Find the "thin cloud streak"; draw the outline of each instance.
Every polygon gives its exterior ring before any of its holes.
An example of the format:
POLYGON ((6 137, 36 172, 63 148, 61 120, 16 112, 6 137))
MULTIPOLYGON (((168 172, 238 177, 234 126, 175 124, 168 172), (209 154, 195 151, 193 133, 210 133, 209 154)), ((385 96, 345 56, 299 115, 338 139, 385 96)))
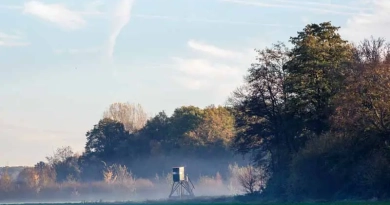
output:
POLYGON ((223 24, 244 25, 256 25, 260 26, 279 27, 292 27, 290 28, 302 27, 299 25, 277 24, 275 23, 260 23, 256 22, 238 21, 224 20, 220 20, 193 18, 186 18, 169 16, 155 15, 136 14, 132 15, 132 16, 136 18, 149 19, 156 19, 174 21, 180 22, 182 21, 191 22, 208 23, 223 24))
MULTIPOLYGON (((262 26, 273 27, 294 28, 299 28, 302 26, 300 25, 292 25, 286 24, 268 23, 257 22, 241 21, 227 20, 213 19, 190 18, 181 17, 173 16, 158 15, 142 14, 132 14, 131 17, 136 18, 143 19, 147 19, 154 20, 152 19, 162 20, 182 22, 196 22, 200 23, 221 24, 233 25, 252 26, 262 26)), ((110 17, 107 13, 99 11, 73 11, 76 13, 83 16, 90 16, 106 18, 110 18, 110 17)), ((11 5, 13 6, 7 5, 0 5, 0 9, 23 9, 23 7, 19 6, 11 5)))
POLYGON ((355 12, 339 11, 329 8, 331 9, 319 8, 310 7, 299 5, 290 5, 283 3, 285 4, 276 4, 259 2, 242 0, 218 0, 220 1, 230 3, 240 4, 244 5, 262 7, 266 7, 271 8, 269 7, 277 8, 281 8, 298 9, 311 11, 315 11, 325 13, 330 13, 342 15, 355 15, 359 13, 355 12))
POLYGON ((108 55, 109 59, 112 59, 116 42, 116 40, 120 33, 123 28, 127 25, 130 20, 132 7, 134 3, 134 0, 121 0, 119 4, 117 6, 114 12, 114 15, 112 19, 112 27, 108 41, 108 55))

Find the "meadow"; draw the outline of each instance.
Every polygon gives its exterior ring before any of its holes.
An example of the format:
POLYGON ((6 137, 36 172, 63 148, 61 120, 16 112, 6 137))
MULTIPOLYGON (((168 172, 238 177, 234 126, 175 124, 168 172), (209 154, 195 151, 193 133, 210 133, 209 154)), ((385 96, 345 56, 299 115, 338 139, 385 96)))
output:
POLYGON ((44 204, 48 205, 52 204, 58 205, 79 204, 86 205, 93 204, 106 205, 104 204, 111 205, 115 204, 118 205, 171 205, 175 204, 180 205, 180 204, 185 205, 200 205, 198 204, 207 205, 217 205, 215 204, 224 205, 239 205, 243 204, 248 205, 390 205, 390 201, 376 202, 350 202, 346 201, 340 202, 317 202, 295 203, 271 203, 251 202, 229 201, 230 202, 222 201, 217 201, 219 200, 213 201, 216 199, 209 200, 193 199, 195 200, 183 201, 156 201, 134 202, 91 202, 69 203, 24 203, 30 205, 40 205, 44 204))

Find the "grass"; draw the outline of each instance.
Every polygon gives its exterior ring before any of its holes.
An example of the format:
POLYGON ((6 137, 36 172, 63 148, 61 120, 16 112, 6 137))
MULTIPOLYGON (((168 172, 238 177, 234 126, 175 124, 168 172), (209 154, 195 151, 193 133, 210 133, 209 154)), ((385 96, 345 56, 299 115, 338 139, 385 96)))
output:
POLYGON ((135 203, 131 202, 90 202, 86 203, 33 203, 27 205, 51 205, 49 204, 58 205, 69 205, 73 204, 88 205, 93 205, 97 204, 102 205, 116 205, 114 204, 121 205, 159 205, 157 204, 166 205, 176 204, 191 205, 214 205, 218 204, 223 205, 238 205, 242 204, 249 205, 390 205, 390 202, 346 202, 324 203, 257 203, 251 202, 251 203, 229 202, 195 202, 139 202, 135 203))
MULTIPOLYGON (((320 202, 294 203, 274 203, 252 202, 241 202, 233 197, 197 197, 193 199, 181 200, 151 200, 140 202, 105 202, 101 201, 91 202, 81 202, 75 203, 71 202, 67 203, 25 203, 23 204, 30 205, 69 205, 73 204, 82 205, 238 205, 242 204, 249 205, 390 205, 390 201, 382 201, 378 202, 368 201, 354 201, 356 202, 351 201, 333 202, 324 202, 318 203, 320 202)), ((15 203, 9 203, 12 204, 17 204, 15 203)))

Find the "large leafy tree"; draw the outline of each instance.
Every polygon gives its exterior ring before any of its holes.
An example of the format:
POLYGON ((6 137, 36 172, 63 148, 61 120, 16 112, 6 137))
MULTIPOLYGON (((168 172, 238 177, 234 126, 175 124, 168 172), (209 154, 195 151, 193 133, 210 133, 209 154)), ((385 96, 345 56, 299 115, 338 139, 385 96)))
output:
POLYGON ((330 129, 329 118, 333 111, 332 100, 335 94, 340 91, 345 74, 352 57, 352 46, 345 40, 343 40, 338 32, 339 27, 335 27, 329 22, 325 22, 320 24, 309 24, 295 37, 291 37, 290 42, 294 45, 289 55, 291 60, 286 63, 285 70, 287 73, 285 88, 286 92, 291 99, 289 106, 301 119, 304 124, 304 129, 317 135, 330 129))
POLYGON ((292 197, 322 198, 343 197, 379 197, 387 195, 389 188, 388 183, 390 179, 389 171, 390 167, 388 143, 390 124, 390 108, 388 91, 390 84, 390 46, 382 38, 377 39, 367 39, 352 49, 353 56, 348 69, 344 70, 347 75, 342 82, 343 87, 331 98, 332 104, 335 109, 331 118, 331 131, 316 138, 310 139, 294 158, 292 165, 289 191, 292 197))
POLYGON ((287 137, 287 132, 294 132, 287 130, 287 122, 285 112, 285 106, 287 97, 284 91, 284 86, 286 74, 283 68, 285 64, 289 59, 288 54, 289 51, 285 45, 279 42, 272 47, 261 50, 257 50, 258 55, 257 62, 252 64, 248 74, 245 78, 245 85, 235 91, 229 100, 229 104, 233 106, 236 117, 236 122, 237 134, 233 146, 236 151, 243 154, 252 153, 257 163, 262 163, 263 159, 267 159, 271 158, 270 169, 276 171, 282 164, 286 164, 286 158, 290 152, 294 149, 292 140, 287 137))
POLYGON ((140 131, 140 136, 141 134, 140 140, 143 141, 142 145, 145 145, 144 150, 146 151, 153 156, 159 155, 163 155, 164 153, 165 147, 167 147, 167 142, 169 138, 170 135, 169 130, 170 123, 170 119, 163 110, 162 112, 160 112, 155 116, 149 120, 147 122, 144 128, 140 131))
POLYGON ((203 117, 201 123, 194 129, 188 132, 187 131, 187 136, 194 140, 194 144, 201 146, 207 146, 214 147, 218 146, 223 147, 228 147, 230 144, 235 134, 234 125, 234 118, 231 112, 227 109, 221 106, 216 107, 212 105, 207 107, 203 110, 203 117))
POLYGON ((98 124, 91 130, 86 133, 87 138, 87 142, 85 148, 85 155, 90 156, 94 156, 101 160, 108 162, 115 162, 118 160, 124 160, 124 151, 132 148, 128 147, 129 144, 130 134, 126 131, 124 125, 117 121, 107 118, 103 118, 105 119, 100 120, 98 124))
POLYGON ((335 94, 339 92, 352 59, 352 46, 337 33, 338 29, 329 22, 308 25, 295 37, 291 37, 290 41, 293 46, 291 50, 287 49, 282 42, 258 52, 257 62, 250 68, 243 87, 235 92, 233 97, 230 101, 235 107, 237 119, 236 125, 238 131, 234 145, 235 150, 241 153, 252 153, 256 163, 266 165, 272 176, 267 187, 279 196, 287 191, 286 182, 289 176, 289 170, 291 162, 296 153, 305 146, 306 140, 312 136, 317 136, 330 129, 330 117, 334 111, 333 101, 335 94))
POLYGON ((384 39, 380 38, 376 39, 366 39, 355 48, 355 57, 354 70, 350 74, 346 80, 344 90, 338 94, 336 103, 337 107, 336 113, 334 117, 334 126, 341 128, 350 128, 358 132, 371 132, 380 133, 384 136, 389 136, 390 132, 390 95, 388 91, 390 90, 390 44, 386 43, 384 39))
POLYGON ((167 149, 171 151, 171 152, 175 152, 175 150, 180 150, 184 152, 188 151, 192 146, 192 140, 187 137, 186 133, 197 128, 202 121, 203 117, 203 110, 197 107, 193 106, 182 106, 182 107, 175 109, 174 112, 170 118, 169 135, 167 139, 167 145, 168 145, 167 149))

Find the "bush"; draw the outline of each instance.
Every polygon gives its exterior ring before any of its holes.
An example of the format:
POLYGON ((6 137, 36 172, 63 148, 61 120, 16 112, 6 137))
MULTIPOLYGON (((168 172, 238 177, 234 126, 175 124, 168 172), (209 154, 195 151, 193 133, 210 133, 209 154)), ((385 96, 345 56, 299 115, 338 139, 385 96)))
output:
POLYGON ((389 153, 387 149, 380 145, 374 136, 367 137, 355 135, 349 135, 333 133, 328 133, 317 138, 310 140, 302 150, 293 158, 291 166, 291 174, 288 183, 288 192, 290 199, 299 200, 315 199, 316 200, 343 199, 347 198, 352 199, 368 199, 374 197, 387 197, 387 190, 390 190, 390 164, 388 156, 389 153), (378 147, 374 151, 369 147, 378 147))
POLYGON ((329 133, 327 134, 313 139, 307 142, 306 146, 293 158, 291 166, 291 175, 288 184, 288 194, 291 199, 299 200, 306 199, 328 199, 332 197, 344 186, 345 179, 341 178, 344 174, 346 162, 348 158, 348 152, 346 152, 349 146, 350 139, 329 133))

